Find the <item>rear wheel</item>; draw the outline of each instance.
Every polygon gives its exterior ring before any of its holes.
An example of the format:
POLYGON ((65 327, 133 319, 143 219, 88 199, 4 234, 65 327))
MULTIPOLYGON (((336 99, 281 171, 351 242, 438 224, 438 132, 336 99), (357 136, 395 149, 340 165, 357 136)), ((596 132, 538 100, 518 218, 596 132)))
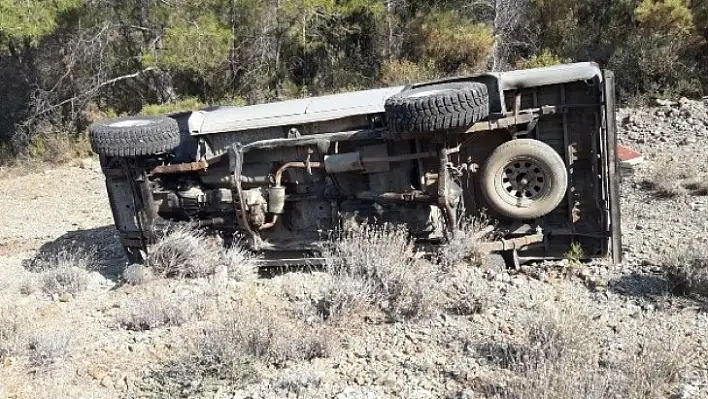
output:
POLYGON ((514 219, 532 219, 544 216, 553 211, 561 202, 565 196, 568 184, 567 172, 564 161, 554 149, 541 141, 530 139, 520 139, 510 141, 499 146, 488 159, 482 172, 481 185, 482 192, 490 208, 502 215, 514 219))
POLYGON ((156 155, 169 152, 175 149, 180 144, 180 131, 176 120, 168 117, 150 117, 134 116, 103 121, 92 125, 90 129, 91 143, 93 151, 102 156, 129 157, 156 155))
POLYGON ((489 115, 489 102, 487 85, 477 82, 455 82, 429 85, 401 92, 389 98, 385 104, 386 117, 390 130, 397 133, 421 133, 436 132, 468 127, 485 118, 489 115))

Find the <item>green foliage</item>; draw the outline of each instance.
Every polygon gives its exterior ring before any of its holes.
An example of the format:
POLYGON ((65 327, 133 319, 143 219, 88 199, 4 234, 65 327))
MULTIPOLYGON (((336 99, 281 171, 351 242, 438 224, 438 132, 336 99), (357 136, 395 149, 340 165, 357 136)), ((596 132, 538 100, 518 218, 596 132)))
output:
POLYGON ((683 36, 691 34, 694 29, 693 16, 690 9, 688 0, 642 0, 635 12, 636 19, 642 27, 656 34, 674 34, 683 36))
POLYGON ((205 104, 201 102, 198 98, 192 97, 188 97, 174 102, 162 104, 149 104, 143 107, 139 114, 149 116, 159 116, 177 112, 194 110, 198 110, 205 107, 205 104))
POLYGON ((580 265, 581 261, 583 260, 585 256, 584 251, 580 243, 573 241, 568 250, 565 254, 565 258, 567 261, 570 267, 574 267, 580 265))
POLYGON ((216 105, 225 106, 241 106, 246 105, 245 99, 238 97, 227 97, 213 104, 207 104, 195 97, 188 97, 177 101, 163 104, 149 104, 143 107, 139 114, 149 116, 158 116, 187 111, 193 111, 216 105))
POLYGON ((542 67, 558 65, 564 63, 564 60, 554 54, 550 51, 546 49, 540 53, 533 56, 527 60, 519 61, 516 65, 516 69, 526 69, 542 67))
POLYGON ((7 50, 7 46, 14 41, 20 41, 31 46, 36 46, 42 38, 52 33, 57 28, 61 14, 81 6, 84 1, 78 0, 0 0, 0 53, 7 50))
POLYGON ((470 2, 459 0, 272 0, 172 0, 168 1, 0 0, 0 147, 21 156, 61 153, 61 146, 42 142, 58 133, 76 136, 95 120, 116 115, 141 113, 160 114, 212 105, 253 103, 430 80, 444 76, 479 72, 491 67, 533 68, 561 63, 592 60, 615 71, 622 96, 696 96, 705 94, 702 88, 708 79, 708 0, 517 0, 470 2))
POLYGON ((145 63, 162 66, 171 69, 191 71, 200 74, 205 74, 213 71, 228 62, 228 57, 233 44, 233 38, 230 29, 222 25, 214 15, 202 15, 193 20, 182 20, 167 28, 165 33, 164 44, 164 49, 154 54, 145 55, 145 63))
POLYGON ((480 70, 488 60, 492 52, 494 41, 493 33, 488 25, 463 18, 455 11, 432 12, 416 18, 410 23, 411 35, 413 41, 411 45, 413 55, 418 62, 434 62, 440 71, 446 74, 450 74, 462 71, 473 71, 480 70))
POLYGON ((422 65, 406 60, 396 60, 385 63, 382 68, 382 74, 380 80, 383 84, 390 86, 407 84, 432 80, 438 77, 439 73, 435 69, 435 65, 422 65))

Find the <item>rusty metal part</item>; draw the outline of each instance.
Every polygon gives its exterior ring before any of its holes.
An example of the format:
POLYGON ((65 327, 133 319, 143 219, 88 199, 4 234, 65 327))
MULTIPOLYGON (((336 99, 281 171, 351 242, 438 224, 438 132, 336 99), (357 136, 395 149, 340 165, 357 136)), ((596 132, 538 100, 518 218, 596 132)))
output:
POLYGON ((465 133, 474 133, 478 132, 510 128, 514 126, 527 124, 539 117, 533 113, 522 113, 517 116, 512 114, 498 119, 492 119, 485 121, 478 122, 471 126, 465 133))
POLYGON ((545 237, 543 233, 537 233, 532 235, 511 239, 504 239, 492 242, 482 243, 479 245, 479 249, 484 252, 494 252, 516 250, 530 245, 542 243, 545 237))
POLYGON ((372 164, 388 162, 397 162, 422 159, 434 157, 438 154, 436 152, 414 153, 394 156, 376 157, 369 157, 363 158, 360 153, 356 152, 351 153, 337 154, 325 156, 325 168, 328 173, 340 173, 370 170, 372 164))
POLYGON ((383 157, 369 158, 365 158, 360 161, 365 165, 368 163, 385 162, 397 162, 411 160, 415 160, 434 157, 438 154, 435 152, 427 152, 423 153, 414 153, 395 156, 383 157))
POLYGON ((266 223, 259 227, 259 230, 263 231, 266 230, 273 228, 277 223, 280 215, 274 214, 271 221, 267 223, 266 223))
POLYGON ((228 152, 229 160, 229 168, 233 173, 232 195, 235 214, 238 224, 250 237, 252 241, 251 246, 253 250, 259 250, 261 244, 260 237, 250 226, 248 221, 247 214, 248 209, 245 203, 241 180, 243 164, 243 158, 244 154, 240 145, 238 144, 229 148, 228 152))
POLYGON ((331 174, 336 174, 350 172, 361 171, 365 170, 365 168, 358 152, 353 152, 351 153, 336 154, 330 155, 326 155, 324 159, 325 170, 331 174))
POLYGON ((368 192, 361 192, 356 194, 356 198, 362 200, 392 202, 407 202, 426 203, 430 204, 436 202, 437 197, 418 191, 406 193, 386 193, 380 194, 368 192))
POLYGON ((174 174, 194 172, 199 172, 207 170, 209 166, 208 162, 204 160, 199 161, 195 162, 170 165, 157 166, 152 170, 152 174, 162 175, 169 174, 174 174))
POLYGON ((273 214, 277 215, 281 215, 284 213, 285 201, 286 196, 285 193, 285 188, 281 186, 277 187, 273 187, 269 189, 268 200, 268 211, 273 214))
MULTIPOLYGON (((276 171, 275 178, 275 185, 273 189, 277 189, 282 188, 282 177, 284 172, 288 169, 294 168, 298 168, 310 170, 312 168, 323 168, 324 164, 320 162, 312 162, 308 161, 306 162, 291 162, 287 163, 282 166, 276 171)), ((261 226, 258 230, 264 231, 273 228, 277 223, 279 218, 278 214, 274 214, 271 221, 261 226)), ((284 200, 284 190, 283 192, 283 202, 284 200)))
POLYGON ((275 175, 275 187, 282 187, 282 176, 284 172, 288 169, 295 168, 305 169, 314 168, 323 168, 324 164, 320 162, 289 162, 280 167, 277 171, 275 175))
POLYGON ((448 227, 453 237, 456 235, 457 229, 457 216, 448 198, 448 176, 447 169, 449 160, 448 153, 448 149, 443 146, 439 151, 439 166, 438 189, 438 203, 440 207, 446 214, 448 223, 448 227))

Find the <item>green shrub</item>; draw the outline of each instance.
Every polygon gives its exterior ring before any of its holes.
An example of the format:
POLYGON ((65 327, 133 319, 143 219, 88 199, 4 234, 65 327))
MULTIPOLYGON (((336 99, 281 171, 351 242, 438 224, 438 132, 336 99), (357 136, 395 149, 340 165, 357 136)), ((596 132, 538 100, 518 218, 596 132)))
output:
POLYGON ((488 25, 470 20, 462 17, 455 11, 447 11, 443 12, 435 12, 416 17, 410 24, 411 36, 412 41, 409 45, 412 53, 418 62, 426 62, 431 59, 443 74, 452 74, 462 71, 468 72, 482 69, 491 55, 495 40, 492 30, 488 25))
POLYGON ((527 69, 543 67, 552 66, 562 64, 570 61, 562 59, 549 50, 545 48, 541 53, 537 54, 526 60, 519 61, 516 65, 516 69, 527 69))
POLYGON ((212 106, 220 105, 223 106, 242 106, 246 105, 246 101, 240 97, 227 97, 212 103, 206 103, 195 97, 187 97, 170 103, 158 104, 149 104, 144 106, 140 112, 140 115, 149 116, 157 116, 180 112, 197 110, 212 106))

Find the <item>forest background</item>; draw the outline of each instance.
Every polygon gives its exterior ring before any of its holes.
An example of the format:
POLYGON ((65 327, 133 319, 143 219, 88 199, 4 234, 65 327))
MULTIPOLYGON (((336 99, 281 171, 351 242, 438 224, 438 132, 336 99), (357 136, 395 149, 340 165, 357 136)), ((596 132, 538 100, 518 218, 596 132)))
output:
POLYGON ((578 61, 593 61, 616 72, 620 103, 635 106, 656 97, 703 96, 708 78, 708 0, 226 0, 0 0, 0 164, 28 158, 59 162, 86 149, 85 131, 92 122, 112 116, 140 113, 150 115, 217 104, 251 104, 391 85, 483 71, 500 71, 578 61))

